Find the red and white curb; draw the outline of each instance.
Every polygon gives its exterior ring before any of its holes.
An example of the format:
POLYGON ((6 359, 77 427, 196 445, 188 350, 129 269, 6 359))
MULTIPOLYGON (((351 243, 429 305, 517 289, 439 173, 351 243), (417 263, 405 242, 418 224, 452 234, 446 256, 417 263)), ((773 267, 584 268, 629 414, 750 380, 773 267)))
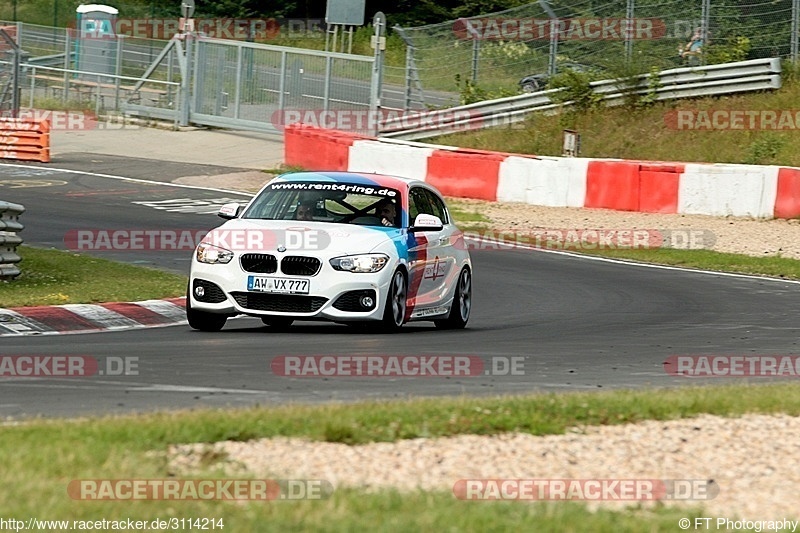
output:
POLYGON ((185 306, 185 297, 169 299, 95 304, 65 304, 65 305, 0 309, 0 336, 21 335, 37 335, 79 333, 120 330, 150 327, 161 327, 186 323, 185 306))

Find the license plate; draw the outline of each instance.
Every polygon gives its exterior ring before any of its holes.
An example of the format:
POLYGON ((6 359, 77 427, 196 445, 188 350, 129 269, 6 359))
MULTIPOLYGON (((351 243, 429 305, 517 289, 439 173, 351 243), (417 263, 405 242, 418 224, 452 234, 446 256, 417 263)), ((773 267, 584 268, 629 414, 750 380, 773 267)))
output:
POLYGON ((248 276, 247 289, 253 291, 288 294, 309 294, 310 281, 306 279, 280 278, 255 276, 248 276))

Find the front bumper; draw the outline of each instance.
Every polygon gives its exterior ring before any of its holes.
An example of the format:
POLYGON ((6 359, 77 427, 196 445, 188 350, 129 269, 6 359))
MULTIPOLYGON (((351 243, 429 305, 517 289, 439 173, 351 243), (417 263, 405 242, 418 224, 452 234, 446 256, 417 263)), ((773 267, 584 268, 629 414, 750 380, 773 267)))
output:
POLYGON ((301 276, 310 282, 309 293, 301 295, 272 293, 247 290, 248 275, 301 278, 279 274, 255 274, 243 271, 234 260, 227 265, 201 263, 193 259, 187 297, 193 309, 207 312, 230 315, 242 314, 260 317, 287 317, 297 320, 327 320, 339 322, 381 320, 392 276, 396 265, 387 265, 378 273, 354 273, 337 271, 326 265, 314 276, 301 276), (372 295, 375 304, 370 308, 365 309, 359 304, 362 295, 372 295), (202 299, 196 296, 194 288, 201 284, 205 290, 202 299))

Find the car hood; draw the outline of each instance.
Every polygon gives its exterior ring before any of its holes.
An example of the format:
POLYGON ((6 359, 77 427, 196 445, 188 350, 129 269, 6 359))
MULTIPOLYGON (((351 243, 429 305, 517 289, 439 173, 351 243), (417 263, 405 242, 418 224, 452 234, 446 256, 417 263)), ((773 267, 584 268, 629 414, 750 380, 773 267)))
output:
POLYGON ((402 240, 405 235, 405 230, 372 226, 364 226, 308 221, 297 221, 246 219, 233 219, 210 231, 203 240, 238 253, 281 251, 279 252, 309 254, 325 257, 334 257, 340 255, 370 252, 392 241, 402 240))

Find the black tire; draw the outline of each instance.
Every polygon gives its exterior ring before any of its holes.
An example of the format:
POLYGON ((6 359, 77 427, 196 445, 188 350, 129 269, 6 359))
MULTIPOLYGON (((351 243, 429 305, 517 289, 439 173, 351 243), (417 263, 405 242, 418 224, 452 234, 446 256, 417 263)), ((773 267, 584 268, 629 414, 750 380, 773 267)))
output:
POLYGON ((538 90, 538 85, 532 82, 527 82, 522 84, 522 90, 527 93, 531 93, 539 91, 538 90))
POLYGON ((401 270, 397 270, 393 275, 388 292, 384 312, 383 319, 381 324, 384 331, 391 332, 397 331, 401 328, 405 321, 408 291, 408 285, 405 273, 401 270))
POLYGON ((266 325, 274 329, 279 330, 285 330, 289 328, 292 324, 294 320, 290 318, 280 317, 261 317, 261 321, 266 325))
POLYGON ((452 307, 449 315, 446 319, 433 321, 436 327, 442 329, 464 329, 470 317, 471 309, 471 273, 469 269, 465 267, 461 272, 458 279, 452 307))
POLYGON ((212 332, 220 331, 226 323, 227 319, 227 315, 204 312, 192 308, 190 302, 190 296, 187 295, 186 306, 186 314, 188 322, 191 328, 201 331, 212 332))

